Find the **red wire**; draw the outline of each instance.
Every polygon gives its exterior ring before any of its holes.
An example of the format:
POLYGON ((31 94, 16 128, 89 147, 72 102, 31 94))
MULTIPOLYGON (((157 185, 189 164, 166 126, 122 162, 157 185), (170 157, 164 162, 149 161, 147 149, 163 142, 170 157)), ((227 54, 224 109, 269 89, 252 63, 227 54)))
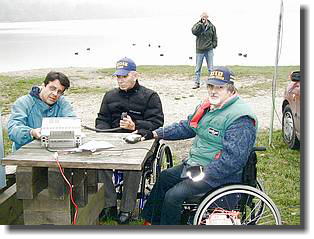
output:
POLYGON ((58 155, 57 152, 54 156, 55 159, 61 173, 63 178, 66 182, 69 187, 70 198, 73 205, 74 205, 75 209, 75 213, 73 219, 73 223, 71 224, 75 225, 76 223, 78 212, 78 207, 74 200, 73 195, 72 185, 70 184, 68 180, 65 176, 64 174, 64 170, 63 170, 61 165, 58 160, 58 155))

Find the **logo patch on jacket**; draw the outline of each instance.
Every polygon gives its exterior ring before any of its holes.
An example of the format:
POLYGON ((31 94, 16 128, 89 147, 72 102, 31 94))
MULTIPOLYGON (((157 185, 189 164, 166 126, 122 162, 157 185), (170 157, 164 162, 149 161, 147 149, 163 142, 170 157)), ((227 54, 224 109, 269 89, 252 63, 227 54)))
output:
POLYGON ((213 128, 209 128, 208 130, 210 134, 212 134, 214 136, 219 136, 219 131, 213 128))
POLYGON ((134 114, 141 115, 142 113, 137 111, 131 110, 129 110, 129 112, 134 114))

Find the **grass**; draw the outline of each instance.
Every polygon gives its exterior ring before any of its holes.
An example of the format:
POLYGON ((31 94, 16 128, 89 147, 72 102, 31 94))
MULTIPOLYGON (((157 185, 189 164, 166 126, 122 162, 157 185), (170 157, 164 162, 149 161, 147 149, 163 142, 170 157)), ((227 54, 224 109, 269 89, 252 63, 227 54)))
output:
MULTIPOLYGON (((162 75, 169 74, 174 75, 178 74, 183 75, 192 75, 190 74, 194 72, 194 67, 192 66, 188 66, 184 65, 180 66, 154 66, 147 65, 143 66, 139 66, 137 67, 137 71, 142 74, 149 75, 162 75)), ((108 76, 111 76, 112 74, 115 70, 114 68, 107 68, 98 70, 108 76)), ((205 72, 205 70, 202 71, 205 72)))
POLYGON ((90 93, 96 94, 100 93, 102 94, 106 92, 108 90, 100 87, 93 87, 95 88, 89 87, 71 87, 70 89, 69 87, 69 92, 67 92, 67 96, 69 94, 92 94, 90 93))
POLYGON ((2 110, 3 114, 8 113, 9 111, 10 105, 20 96, 27 94, 30 90, 33 85, 40 85, 42 84, 44 79, 39 77, 17 78, 5 76, 0 76, 0 106, 2 106, 2 110))
MULTIPOLYGON (((165 66, 154 66, 146 65, 144 66, 138 66, 137 71, 143 74, 150 75, 169 74, 174 75, 178 74, 183 75, 194 75, 194 66, 183 65, 165 66)), ((261 76, 272 79, 274 72, 274 66, 238 66, 226 66, 229 68, 236 74, 236 76, 240 78, 250 76, 256 77, 261 76)), ((278 66, 278 79, 286 80, 288 75, 292 71, 301 69, 299 66, 278 66)), ((113 68, 106 68, 97 70, 110 77, 115 70, 114 68, 113 68)), ((208 74, 207 70, 204 65, 202 68, 202 76, 207 76, 208 74)))
MULTIPOLYGON (((236 72, 236 76, 242 78, 242 77, 253 76, 253 77, 262 76, 266 78, 272 79, 274 74, 274 67, 272 66, 252 66, 248 67, 240 66, 230 66, 230 68, 235 74, 236 72)), ((300 70, 300 66, 279 66, 277 71, 279 80, 287 81, 287 77, 289 73, 296 70, 300 70)))
MULTIPOLYGON (((292 150, 287 147, 282 138, 281 131, 278 130, 273 132, 272 142, 272 146, 267 148, 266 152, 258 152, 258 178, 262 179, 267 195, 269 195, 275 203, 279 209, 282 217, 283 225, 300 225, 300 219, 301 217, 300 212, 301 204, 300 185, 301 165, 300 150, 292 150)), ((269 133, 265 131, 259 133, 257 141, 257 146, 268 146, 268 141, 269 133)))
MULTIPOLYGON (((245 81, 249 81, 253 78, 260 78, 260 81, 253 84, 249 86, 239 88, 239 93, 243 95, 251 96, 255 96, 261 91, 269 91, 272 87, 272 82, 274 71, 274 67, 251 67, 245 68, 237 66, 234 66, 230 68, 235 72, 236 72, 238 77, 245 81), (250 76, 249 78, 246 76, 250 76)), ((277 93, 279 89, 283 92, 284 87, 286 87, 288 80, 288 75, 293 71, 300 70, 300 66, 286 66, 278 68, 278 74, 276 82, 277 93)))
MULTIPOLYGON (((301 214, 300 213, 301 203, 300 196, 300 166, 301 162, 300 157, 300 152, 296 150, 290 150, 284 143, 281 136, 281 131, 275 131, 273 134, 273 146, 268 148, 266 152, 258 152, 258 177, 262 179, 267 193, 273 200, 280 210, 284 225, 300 225, 301 214)), ((32 85, 40 85, 44 78, 27 77, 29 78, 17 78, 0 75, 0 106, 2 106, 3 114, 8 113, 10 105, 20 96, 28 93, 32 85)), ((178 74, 189 75, 193 74, 194 67, 190 66, 139 66, 138 71, 144 74, 150 75, 167 74, 178 74)), ((260 77, 264 79, 272 79, 273 71, 273 67, 254 67, 233 66, 229 67, 241 78, 260 77)), ((287 77, 290 72, 294 70, 298 70, 300 66, 287 66, 283 67, 279 67, 278 76, 279 87, 287 84, 287 77)), ((66 94, 103 93, 104 89, 99 87, 92 88, 86 87, 74 87, 66 94)), ((258 133, 257 146, 268 146, 268 134, 266 131, 258 133)), ((11 152, 11 143, 8 138, 6 130, 4 130, 4 146, 6 155, 11 152)), ((265 84, 271 84, 264 82, 260 84, 258 83, 251 87, 250 92, 254 92, 265 89, 265 84)), ((114 69, 109 68, 97 70, 105 74, 111 75, 114 69)), ((103 225, 117 225, 114 221, 100 223, 103 225)), ((137 225, 143 223, 140 221, 134 221, 131 225, 137 225)), ((202 72, 205 76, 207 74, 205 67, 202 72)))

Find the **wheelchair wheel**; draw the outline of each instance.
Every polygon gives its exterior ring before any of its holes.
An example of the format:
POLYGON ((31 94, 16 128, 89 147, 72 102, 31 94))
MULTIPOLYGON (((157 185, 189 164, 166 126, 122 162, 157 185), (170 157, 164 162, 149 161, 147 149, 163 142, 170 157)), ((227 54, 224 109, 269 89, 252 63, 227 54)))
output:
POLYGON ((261 191, 265 193, 265 189, 263 184, 261 180, 257 178, 256 181, 256 188, 261 191))
POLYGON ((197 210, 193 222, 194 225, 281 225, 281 217, 279 211, 273 201, 263 192, 250 186, 242 185, 230 185, 216 190, 210 194, 202 201, 197 210))
MULTIPOLYGON (((262 200, 257 206, 256 210, 257 214, 256 212, 256 218, 257 222, 255 223, 257 223, 259 219, 264 212, 265 208, 265 204, 262 200)), ((258 190, 264 193, 265 193, 265 189, 263 184, 261 180, 257 179, 256 182, 257 182, 256 187, 258 190)))
POLYGON ((163 143, 159 146, 155 159, 151 161, 153 165, 149 165, 142 175, 140 190, 140 193, 138 197, 140 200, 139 206, 140 207, 140 213, 144 206, 144 204, 148 197, 154 185, 162 170, 173 167, 173 162, 171 150, 169 146, 163 143))
POLYGON ((154 183, 155 183, 160 174, 162 170, 173 167, 173 160, 171 150, 169 146, 165 144, 162 144, 159 149, 156 159, 154 162, 153 169, 153 173, 154 183))

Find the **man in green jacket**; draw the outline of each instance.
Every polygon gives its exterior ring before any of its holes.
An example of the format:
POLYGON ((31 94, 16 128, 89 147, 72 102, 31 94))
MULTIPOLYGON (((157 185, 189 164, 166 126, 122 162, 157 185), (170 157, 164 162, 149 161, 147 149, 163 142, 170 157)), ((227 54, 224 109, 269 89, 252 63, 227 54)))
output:
POLYGON ((208 14, 205 12, 201 14, 201 20, 194 24, 192 28, 192 32, 196 37, 196 57, 195 76, 193 89, 196 89, 200 87, 200 80, 201 70, 204 57, 207 63, 208 72, 210 73, 213 67, 213 55, 214 55, 213 51, 217 46, 217 40, 216 29, 214 25, 208 20, 208 14))
POLYGON ((138 132, 146 139, 157 138, 167 140, 181 140, 190 138, 194 138, 188 157, 181 163, 171 168, 162 171, 149 195, 141 215, 145 221, 145 225, 153 224, 158 225, 178 225, 181 221, 181 217, 182 203, 187 199, 199 194, 205 193, 223 185, 242 182, 242 172, 256 139, 257 125, 257 119, 253 111, 248 104, 245 103, 238 94, 234 84, 234 75, 227 67, 218 67, 213 69, 207 81, 208 98, 203 103, 198 106, 193 114, 189 115, 187 119, 155 130, 150 132, 138 132), (193 173, 197 177, 192 177, 192 172, 189 176, 188 171, 195 168, 199 170, 193 173))

